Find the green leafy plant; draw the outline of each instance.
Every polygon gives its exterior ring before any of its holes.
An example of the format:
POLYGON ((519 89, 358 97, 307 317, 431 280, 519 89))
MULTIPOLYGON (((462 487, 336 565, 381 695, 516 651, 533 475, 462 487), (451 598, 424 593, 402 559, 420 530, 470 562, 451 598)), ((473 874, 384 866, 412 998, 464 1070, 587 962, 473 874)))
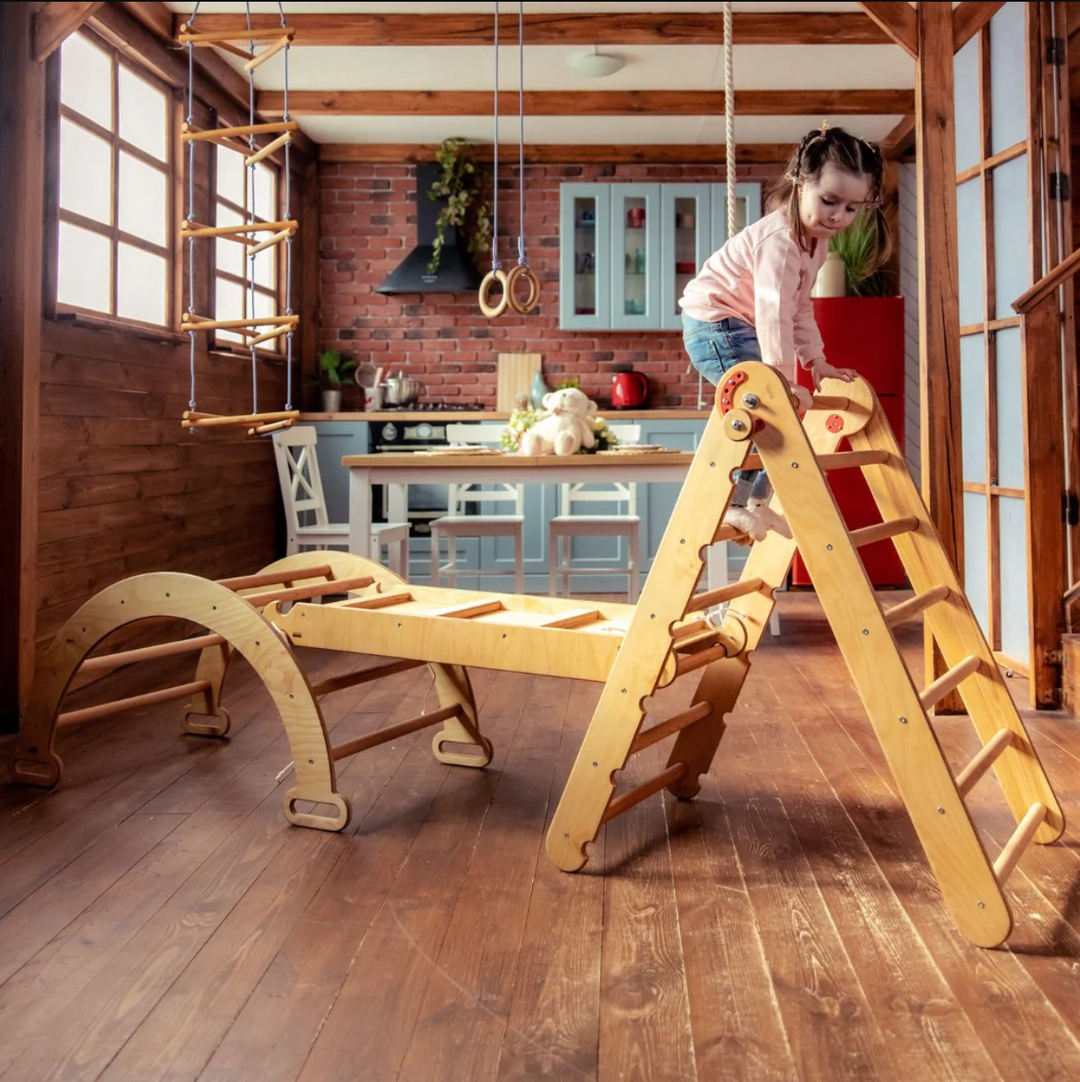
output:
POLYGON ((554 383, 553 390, 572 389, 580 389, 580 377, 568 377, 554 383))
POLYGON ((357 368, 355 359, 347 358, 339 351, 335 349, 321 351, 318 356, 320 385, 328 389, 340 389, 342 382, 357 368))
POLYGON ((466 242, 468 252, 474 257, 489 250, 492 227, 487 199, 480 194, 480 173, 472 144, 465 139, 456 137, 444 140, 436 153, 436 160, 443 171, 427 193, 431 201, 447 200, 436 220, 436 235, 433 245, 433 253, 428 265, 429 274, 437 273, 448 227, 457 227, 466 242))
POLYGON ((874 267, 872 261, 877 232, 875 214, 864 211, 856 215, 849 227, 830 238, 829 249, 840 257, 845 267, 845 291, 848 296, 866 297, 887 295, 891 292, 885 271, 874 267))
MULTIPOLYGON (((521 440, 525 432, 536 423, 549 415, 545 409, 519 408, 512 412, 508 422, 501 435, 501 447, 508 452, 516 453, 520 448, 521 440)), ((577 454, 587 454, 609 449, 617 445, 619 441, 609 427, 607 421, 601 417, 589 417, 588 422, 593 432, 596 443, 592 448, 581 447, 577 454)))

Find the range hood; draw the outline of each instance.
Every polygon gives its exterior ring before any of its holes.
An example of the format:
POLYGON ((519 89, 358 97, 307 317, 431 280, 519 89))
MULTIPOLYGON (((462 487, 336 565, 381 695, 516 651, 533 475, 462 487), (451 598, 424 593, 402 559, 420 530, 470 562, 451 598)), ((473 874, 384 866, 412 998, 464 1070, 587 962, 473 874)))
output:
POLYGON ((441 167, 434 163, 423 163, 416 166, 416 198, 417 244, 404 260, 375 291, 384 294, 423 293, 473 291, 479 288, 482 278, 472 263, 470 255, 459 247, 457 227, 449 227, 446 232, 439 265, 436 274, 429 273, 428 266, 433 254, 436 231, 436 219, 446 200, 430 200, 428 193, 441 172, 441 167))

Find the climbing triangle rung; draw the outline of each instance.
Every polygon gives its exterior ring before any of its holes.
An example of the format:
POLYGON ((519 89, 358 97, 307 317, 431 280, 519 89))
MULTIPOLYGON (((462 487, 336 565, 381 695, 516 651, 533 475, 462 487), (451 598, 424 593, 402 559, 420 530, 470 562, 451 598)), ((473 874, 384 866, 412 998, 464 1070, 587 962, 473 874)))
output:
POLYGON ((334 692, 426 665, 425 661, 402 659, 383 665, 372 666, 355 672, 331 678, 318 684, 312 685, 312 693, 317 699, 334 692))
POLYGON ((331 567, 325 564, 302 568, 290 569, 286 578, 279 572, 265 573, 217 580, 217 584, 234 591, 272 585, 290 586, 295 581, 307 579, 327 579, 332 573, 331 567))
MULTIPOLYGON (((888 450, 875 448, 870 450, 824 453, 816 456, 819 467, 824 471, 884 464, 889 461, 890 456, 888 450)), ((762 461, 759 455, 752 454, 747 456, 741 468, 748 470, 762 468, 762 461)))
POLYGON ((375 732, 330 748, 330 756, 333 761, 355 754, 391 740, 431 726, 438 723, 461 715, 462 709, 460 703, 454 703, 428 714, 422 714, 408 720, 380 729, 375 732))
POLYGON ((678 658, 675 677, 678 678, 705 666, 714 661, 733 656, 739 652, 734 643, 718 632, 713 631, 707 638, 719 637, 721 641, 717 645, 705 647, 694 652, 685 654, 678 658))
POLYGON ((372 585, 375 580, 370 576, 357 576, 357 577, 335 580, 255 595, 246 595, 243 599, 257 608, 261 608, 273 602, 291 602, 329 595, 342 593, 372 585))
POLYGON ((711 715, 713 711, 712 704, 707 701, 701 701, 682 712, 639 733, 631 745, 629 754, 633 755, 711 715))
POLYGON ((763 580, 755 577, 729 584, 719 588, 691 596, 683 614, 702 611, 714 605, 759 591, 763 585, 763 580))
POLYGON ((994 864, 994 872, 1000 885, 1004 885, 1018 861, 1047 815, 1048 809, 1044 804, 1037 802, 1031 806, 1002 850, 994 864))
POLYGON ((688 773, 687 763, 679 762, 668 768, 660 774, 639 786, 611 800, 604 813, 601 822, 605 823, 628 810, 655 793, 681 779, 688 773))
POLYGON ((884 616, 886 622, 890 627, 894 627, 916 616, 931 605, 948 598, 950 591, 948 587, 939 585, 885 611, 884 616))
POLYGON ((918 528, 919 522, 915 516, 906 516, 901 518, 857 529, 850 532, 850 537, 854 547, 859 548, 883 540, 914 531, 918 528))
POLYGON ((961 682, 980 668, 981 662, 979 658, 974 655, 969 655, 960 662, 923 690, 919 697, 924 709, 928 710, 959 686, 961 682))
POLYGON ((1013 744, 1014 732, 1008 728, 1001 728, 968 763, 956 777, 956 786, 961 796, 965 796, 979 781, 1003 752, 1013 744))

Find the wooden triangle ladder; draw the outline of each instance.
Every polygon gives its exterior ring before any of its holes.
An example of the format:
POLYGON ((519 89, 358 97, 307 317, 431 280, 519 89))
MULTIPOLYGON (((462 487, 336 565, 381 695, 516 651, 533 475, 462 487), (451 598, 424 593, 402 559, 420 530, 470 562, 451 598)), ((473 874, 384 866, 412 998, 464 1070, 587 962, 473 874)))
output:
POLYGON ((625 637, 602 693, 548 834, 547 853, 565 871, 580 868, 602 824, 664 787, 680 798, 694 796, 717 751, 727 713, 733 709, 774 604, 773 592, 783 581, 798 546, 943 895, 960 931, 975 944, 995 947, 1009 936, 1013 921, 1002 887, 1029 842, 1051 843, 1063 833, 1064 817, 995 661, 942 546, 872 389, 861 379, 849 384, 834 380, 802 424, 782 376, 761 363, 740 365, 728 374, 625 637), (786 515, 794 540, 773 533, 754 546, 738 583, 694 596, 704 550, 716 538, 732 490, 731 471, 763 464, 775 488, 774 508, 786 515), (963 798, 992 766, 1018 827, 995 861, 991 864, 963 798), (936 739, 929 715, 935 703, 957 688, 984 747, 955 777, 936 739), (900 654, 892 628, 921 613, 950 669, 920 694, 900 654), (880 605, 859 557, 859 546, 892 537, 916 595, 886 610, 880 605), (884 523, 849 533, 825 479, 827 469, 861 467, 884 523), (645 727, 645 703, 657 687, 702 668, 691 706, 676 717, 645 727), (677 733, 665 771, 634 789, 618 794, 613 779, 635 753, 677 733), (730 603, 719 632, 703 619, 705 608, 725 600, 730 603), (852 450, 836 452, 845 437, 852 450))

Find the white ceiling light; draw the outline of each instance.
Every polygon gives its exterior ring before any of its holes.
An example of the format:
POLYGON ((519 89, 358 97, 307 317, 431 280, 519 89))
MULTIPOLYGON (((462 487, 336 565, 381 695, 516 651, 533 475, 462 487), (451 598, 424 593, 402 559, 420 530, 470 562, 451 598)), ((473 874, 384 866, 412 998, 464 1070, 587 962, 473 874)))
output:
POLYGON ((623 57, 611 54, 600 53, 595 45, 591 53, 578 54, 567 57, 567 63, 576 71, 589 77, 605 77, 613 74, 624 67, 626 61, 623 57))

